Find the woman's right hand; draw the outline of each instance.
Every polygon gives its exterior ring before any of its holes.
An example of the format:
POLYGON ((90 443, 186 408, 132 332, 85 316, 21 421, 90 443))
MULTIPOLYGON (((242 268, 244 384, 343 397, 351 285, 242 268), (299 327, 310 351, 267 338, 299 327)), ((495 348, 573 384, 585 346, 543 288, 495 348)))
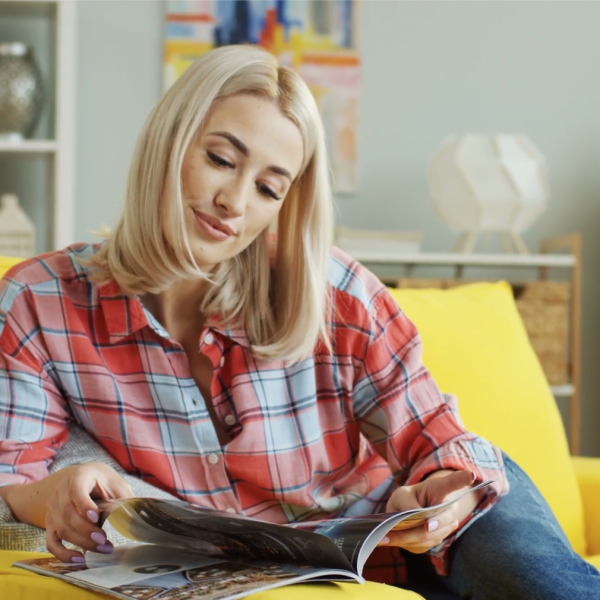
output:
POLYGON ((103 530, 97 525, 99 518, 98 509, 93 499, 109 499, 133 497, 133 493, 129 485, 112 467, 100 462, 91 462, 68 467, 60 471, 62 477, 47 500, 46 525, 46 540, 48 550, 63 562, 84 563, 85 559, 81 552, 65 548, 62 542, 69 542, 86 550, 108 553, 112 552, 113 546, 107 539, 103 530))

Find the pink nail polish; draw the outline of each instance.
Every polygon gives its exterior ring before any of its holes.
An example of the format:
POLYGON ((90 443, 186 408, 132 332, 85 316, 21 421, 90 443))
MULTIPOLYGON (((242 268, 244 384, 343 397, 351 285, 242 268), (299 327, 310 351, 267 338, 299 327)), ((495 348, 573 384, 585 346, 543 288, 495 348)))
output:
POLYGON ((99 532, 93 532, 90 537, 95 542, 100 545, 102 545, 106 544, 106 536, 103 534, 99 532))
POLYGON ((88 518, 91 522, 96 523, 99 521, 99 514, 91 509, 89 509, 86 513, 86 514, 88 518))
POLYGON ((390 538, 387 536, 383 538, 382 539, 380 543, 381 544, 386 544, 390 542, 390 538))
POLYGON ((82 564, 80 563, 85 563, 85 558, 82 556, 74 556, 71 558, 71 562, 82 564))
POLYGON ((108 544, 98 545, 98 546, 96 550, 98 552, 108 554, 112 553, 114 548, 112 544, 106 543, 108 544))
POLYGON ((427 528, 428 532, 432 532, 438 529, 439 525, 439 522, 436 520, 429 520, 427 524, 427 528))

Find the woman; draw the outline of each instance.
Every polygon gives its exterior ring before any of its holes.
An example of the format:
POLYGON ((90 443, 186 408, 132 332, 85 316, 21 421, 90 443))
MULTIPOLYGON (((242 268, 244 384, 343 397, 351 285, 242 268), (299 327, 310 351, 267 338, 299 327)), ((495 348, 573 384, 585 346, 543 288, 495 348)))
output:
MULTIPOLYGON (((132 492, 117 470, 101 462, 84 463, 48 474, 48 465, 66 440, 68 423, 75 421, 99 440, 125 471, 193 503, 278 522, 407 509, 437 502, 477 480, 496 479, 488 489, 468 495, 421 528, 391 533, 371 559, 371 576, 398 584, 402 580, 401 553, 429 553, 437 570, 456 592, 475 598, 558 598, 555 587, 545 590, 548 565, 534 565, 541 574, 510 595, 491 583, 498 575, 495 560, 504 560, 506 589, 523 582, 517 570, 529 559, 509 560, 490 534, 476 534, 485 528, 519 534, 510 518, 525 494, 538 494, 514 466, 506 473, 500 451, 462 428, 453 398, 441 394, 422 364, 418 333, 375 277, 331 245, 332 208, 323 131, 314 100, 299 77, 260 49, 227 46, 207 54, 186 71, 151 113, 139 138, 130 171, 124 215, 116 229, 102 245, 78 245, 20 264, 4 279, 0 301, 3 317, 0 340, 4 384, 0 404, 4 434, 0 447, 0 493, 18 520, 45 528, 48 549, 62 561, 84 562, 83 553, 63 547, 63 540, 87 550, 113 551, 98 522, 95 498, 130 496, 132 492), (276 222, 276 241, 268 232, 276 222)), ((560 541, 560 557, 589 592, 600 579, 571 553, 551 515, 547 525, 526 522, 533 539, 560 541)))

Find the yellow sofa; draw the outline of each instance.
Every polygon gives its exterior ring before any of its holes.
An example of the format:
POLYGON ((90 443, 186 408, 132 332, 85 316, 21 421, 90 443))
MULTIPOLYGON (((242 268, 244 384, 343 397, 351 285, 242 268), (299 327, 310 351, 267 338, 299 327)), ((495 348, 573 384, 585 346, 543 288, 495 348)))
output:
MULTIPOLYGON (((537 484, 555 512, 576 551, 600 568, 600 478, 600 459, 570 458, 564 432, 556 405, 518 314, 508 284, 492 284, 476 284, 450 290, 390 290, 403 309, 420 328, 424 346, 424 360, 443 391, 456 394, 460 400, 460 410, 467 427, 497 444, 523 466, 537 484)), ((31 557, 31 553, 0 551, 0 598, 16 599, 33 597, 37 600, 107 598, 58 581, 38 576, 10 566, 14 560, 31 557)), ((353 599, 407 600, 421 598, 418 594, 372 583, 362 586, 351 584, 316 584, 300 585, 253 595, 252 600, 298 600, 309 596, 317 600, 353 599)), ((0 274, 14 263, 0 258, 0 274)))

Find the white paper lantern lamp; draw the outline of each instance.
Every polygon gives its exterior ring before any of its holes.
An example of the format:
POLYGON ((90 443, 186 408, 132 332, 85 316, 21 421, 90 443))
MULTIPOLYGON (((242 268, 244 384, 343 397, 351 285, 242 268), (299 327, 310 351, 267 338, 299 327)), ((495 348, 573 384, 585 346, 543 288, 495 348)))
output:
POLYGON ((449 227, 460 234, 454 249, 469 253, 473 251, 478 235, 483 232, 498 232, 505 251, 511 251, 511 241, 520 253, 528 253, 521 234, 536 221, 546 208, 549 195, 545 159, 526 136, 505 134, 491 135, 476 134, 448 138, 432 157, 429 168, 429 179, 431 195, 436 212, 449 227))

